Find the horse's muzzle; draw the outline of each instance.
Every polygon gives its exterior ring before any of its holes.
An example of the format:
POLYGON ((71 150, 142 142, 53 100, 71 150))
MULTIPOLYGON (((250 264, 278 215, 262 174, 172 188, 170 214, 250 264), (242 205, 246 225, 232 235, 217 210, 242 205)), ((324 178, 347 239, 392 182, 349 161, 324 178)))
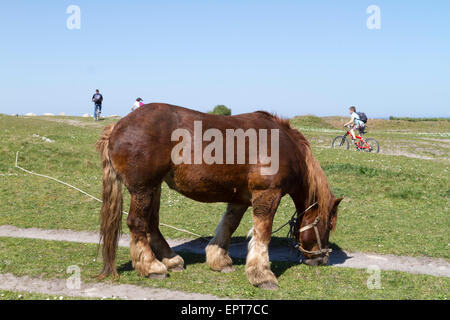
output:
POLYGON ((321 257, 317 257, 303 260, 306 265, 313 266, 324 266, 328 264, 328 256, 325 256, 321 257))

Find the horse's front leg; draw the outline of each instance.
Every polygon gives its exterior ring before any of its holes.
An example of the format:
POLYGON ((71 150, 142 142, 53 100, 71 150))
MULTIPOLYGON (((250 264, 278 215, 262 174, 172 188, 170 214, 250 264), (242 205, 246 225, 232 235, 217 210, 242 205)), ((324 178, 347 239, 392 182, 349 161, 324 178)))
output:
POLYGON ((269 256, 268 249, 271 237, 273 219, 281 198, 281 192, 278 190, 263 190, 254 192, 252 196, 253 216, 253 236, 249 244, 246 265, 246 272, 249 282, 254 285, 261 288, 274 290, 278 289, 278 282, 269 265, 269 256))
POLYGON ((148 216, 151 212, 151 205, 153 192, 149 191, 131 195, 131 203, 130 212, 127 220, 127 224, 131 232, 130 251, 133 266, 140 275, 146 277, 161 277, 167 273, 167 269, 165 265, 157 259, 151 248, 147 237, 148 223, 148 216))
POLYGON ((244 205, 230 204, 229 203, 226 210, 221 221, 217 227, 215 237, 211 240, 206 248, 206 261, 210 268, 215 271, 228 272, 234 271, 234 267, 232 265, 232 261, 228 254, 229 245, 232 235, 239 225, 244 213, 247 210, 248 206, 244 205))

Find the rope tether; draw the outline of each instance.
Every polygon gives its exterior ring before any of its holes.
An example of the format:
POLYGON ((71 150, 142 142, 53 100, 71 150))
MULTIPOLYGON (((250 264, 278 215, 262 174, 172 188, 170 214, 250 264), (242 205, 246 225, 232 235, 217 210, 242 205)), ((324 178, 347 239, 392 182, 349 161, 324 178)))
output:
MULTIPOLYGON (((15 167, 29 174, 34 175, 52 180, 58 183, 59 183, 76 190, 85 195, 101 203, 102 203, 102 200, 76 187, 70 184, 50 176, 45 175, 33 172, 23 168, 18 165, 18 158, 19 152, 18 150, 16 154, 15 167)), ((206 241, 210 241, 209 240, 202 236, 196 233, 169 225, 168 224, 160 223, 160 225, 179 231, 185 233, 193 235, 202 239, 206 241)), ((122 212, 128 216, 128 212, 124 211, 122 212)))

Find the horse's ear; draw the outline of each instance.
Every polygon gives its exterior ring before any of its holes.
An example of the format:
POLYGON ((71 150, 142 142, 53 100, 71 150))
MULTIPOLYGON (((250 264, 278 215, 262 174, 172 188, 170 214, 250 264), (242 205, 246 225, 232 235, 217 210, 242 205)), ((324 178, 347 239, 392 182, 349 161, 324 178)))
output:
POLYGON ((333 208, 331 216, 331 229, 333 232, 336 228, 337 220, 337 212, 338 212, 337 208, 340 203, 343 199, 342 197, 334 200, 333 208))
POLYGON ((334 207, 337 208, 340 203, 344 198, 342 196, 341 198, 335 199, 334 202, 334 207))

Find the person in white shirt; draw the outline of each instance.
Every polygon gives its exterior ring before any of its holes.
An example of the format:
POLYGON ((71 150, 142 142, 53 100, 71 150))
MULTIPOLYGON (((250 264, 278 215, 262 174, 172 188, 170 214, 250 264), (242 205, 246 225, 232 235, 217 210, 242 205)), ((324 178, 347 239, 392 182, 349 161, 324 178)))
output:
POLYGON ((142 98, 138 97, 133 105, 131 109, 131 111, 133 111, 144 104, 142 101, 143 101, 142 98))
POLYGON ((361 130, 365 128, 365 124, 364 122, 360 120, 360 116, 357 114, 356 109, 353 105, 349 108, 349 112, 351 116, 351 120, 345 124, 344 123, 344 127, 348 125, 353 124, 352 128, 350 130, 353 140, 356 140, 355 131, 356 130, 362 131, 361 130))

